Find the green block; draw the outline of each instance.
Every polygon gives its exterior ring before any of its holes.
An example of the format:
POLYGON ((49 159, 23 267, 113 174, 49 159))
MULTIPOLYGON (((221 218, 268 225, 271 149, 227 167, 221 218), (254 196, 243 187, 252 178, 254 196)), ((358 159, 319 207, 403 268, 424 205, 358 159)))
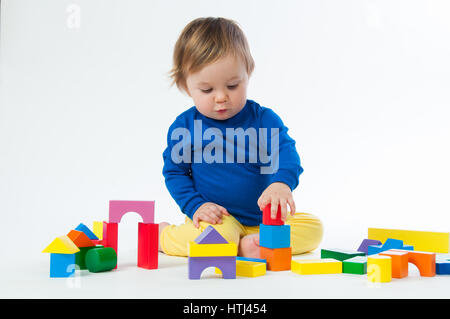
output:
POLYGON ((98 246, 86 247, 78 247, 80 251, 76 253, 75 254, 75 262, 77 266, 78 266, 80 270, 84 270, 87 269, 85 261, 86 255, 89 250, 95 248, 103 248, 103 246, 99 245, 98 246))
POLYGON ((354 274, 360 274, 362 275, 367 273, 367 257, 365 256, 357 256, 346 260, 342 262, 343 272, 342 270, 343 273, 354 274))
POLYGON ((358 256, 363 256, 367 255, 363 252, 345 250, 337 249, 321 249, 321 258, 323 259, 328 258, 332 258, 337 260, 342 261, 358 256))
POLYGON ((107 271, 111 270, 115 268, 117 264, 117 256, 116 252, 113 248, 109 247, 103 248, 99 248, 95 247, 97 248, 91 249, 87 252, 85 260, 87 269, 91 272, 100 272, 107 271))

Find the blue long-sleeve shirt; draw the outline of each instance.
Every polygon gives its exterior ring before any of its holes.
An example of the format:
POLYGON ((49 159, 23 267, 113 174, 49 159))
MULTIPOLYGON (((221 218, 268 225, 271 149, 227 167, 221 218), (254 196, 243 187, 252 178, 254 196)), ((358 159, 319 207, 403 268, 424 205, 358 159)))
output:
POLYGON ((261 194, 273 182, 283 182, 293 190, 297 187, 300 175, 303 171, 294 141, 288 134, 288 129, 277 114, 270 109, 262 106, 251 100, 247 100, 246 105, 238 114, 227 120, 216 120, 203 116, 194 106, 179 115, 169 128, 166 148, 163 154, 164 165, 163 170, 166 186, 183 213, 192 219, 193 215, 203 203, 212 202, 222 206, 240 222, 245 225, 254 226, 261 224, 262 217, 257 201, 261 194))

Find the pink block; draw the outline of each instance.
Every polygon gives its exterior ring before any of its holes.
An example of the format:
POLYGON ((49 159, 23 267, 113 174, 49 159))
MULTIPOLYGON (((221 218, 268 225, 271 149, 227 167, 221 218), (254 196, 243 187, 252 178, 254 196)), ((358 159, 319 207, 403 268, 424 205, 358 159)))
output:
POLYGON ((110 200, 109 205, 109 223, 120 223, 122 216, 129 212, 133 212, 137 213, 142 217, 143 223, 154 223, 154 201, 136 201, 114 200, 110 200))

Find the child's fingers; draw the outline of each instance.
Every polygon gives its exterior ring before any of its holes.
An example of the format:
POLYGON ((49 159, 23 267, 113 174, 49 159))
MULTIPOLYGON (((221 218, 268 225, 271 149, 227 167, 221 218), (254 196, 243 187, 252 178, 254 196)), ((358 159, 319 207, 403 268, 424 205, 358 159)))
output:
POLYGON ((263 195, 259 198, 257 203, 261 211, 263 211, 266 206, 270 203, 270 198, 267 198, 269 197, 263 195))
POLYGON ((278 198, 272 198, 271 203, 271 217, 272 219, 276 219, 276 215, 278 210, 279 200, 278 198))
POLYGON ((288 201, 289 207, 290 205, 291 215, 294 216, 296 212, 296 210, 295 203, 293 199, 294 198, 289 198, 288 201))
POLYGON ((218 206, 221 213, 225 215, 230 216, 230 215, 225 207, 223 207, 219 205, 216 206, 218 206))
POLYGON ((281 212, 281 220, 285 221, 286 220, 287 210, 287 201, 284 199, 280 199, 279 203, 281 212))

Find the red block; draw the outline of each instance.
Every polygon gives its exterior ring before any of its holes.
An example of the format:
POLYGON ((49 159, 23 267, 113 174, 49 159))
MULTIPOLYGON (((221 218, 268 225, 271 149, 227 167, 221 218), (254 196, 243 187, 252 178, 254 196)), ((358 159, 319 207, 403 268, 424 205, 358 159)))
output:
POLYGON ((149 269, 158 269, 158 256, 159 234, 159 224, 147 223, 141 223, 141 221, 138 225, 138 259, 137 266, 142 268, 149 269))
MULTIPOLYGON (((102 243, 104 247, 109 247, 113 248, 116 252, 117 256, 118 254, 118 223, 109 223, 105 221, 103 223, 103 236, 102 243)), ((117 267, 116 265, 115 270, 117 267)))
POLYGON ((264 209, 263 212, 263 218, 262 223, 265 225, 273 225, 277 226, 284 225, 284 223, 281 218, 281 207, 282 206, 278 205, 278 209, 275 220, 271 218, 271 204, 267 204, 264 209))

